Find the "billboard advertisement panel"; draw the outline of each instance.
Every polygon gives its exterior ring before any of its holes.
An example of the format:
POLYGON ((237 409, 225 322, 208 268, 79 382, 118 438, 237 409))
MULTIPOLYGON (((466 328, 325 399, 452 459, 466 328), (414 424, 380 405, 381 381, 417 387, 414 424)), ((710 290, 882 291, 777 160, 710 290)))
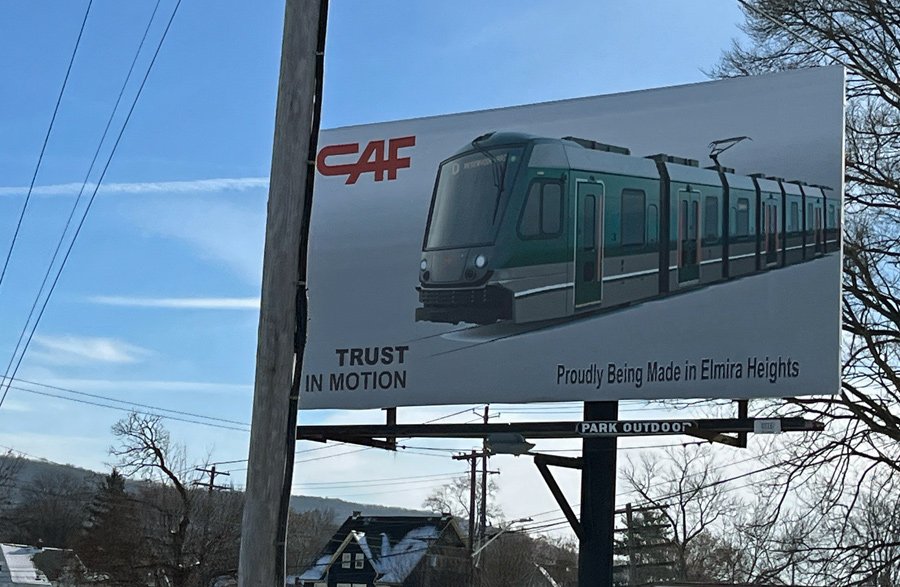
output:
POLYGON ((834 393, 839 389, 841 195, 842 191, 844 71, 839 66, 667 88, 329 130, 320 135, 308 262, 309 320, 301 386, 300 408, 365 408, 462 403, 677 398, 752 398, 834 393))

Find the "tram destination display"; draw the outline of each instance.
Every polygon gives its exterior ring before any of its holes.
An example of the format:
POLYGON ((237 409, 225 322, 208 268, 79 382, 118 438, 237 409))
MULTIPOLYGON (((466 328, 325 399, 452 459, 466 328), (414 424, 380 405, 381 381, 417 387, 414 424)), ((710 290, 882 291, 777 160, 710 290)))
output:
POLYGON ((300 408, 380 408, 413 405, 680 398, 754 398, 836 393, 839 389, 844 70, 838 66, 330 130, 320 133, 308 259, 309 318, 301 384, 300 408))

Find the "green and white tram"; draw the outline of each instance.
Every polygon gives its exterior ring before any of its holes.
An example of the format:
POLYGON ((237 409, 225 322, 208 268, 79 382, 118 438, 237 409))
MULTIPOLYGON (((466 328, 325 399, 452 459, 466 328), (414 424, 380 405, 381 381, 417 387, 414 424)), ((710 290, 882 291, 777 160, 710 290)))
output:
POLYGON ((806 261, 839 249, 840 201, 829 188, 761 176, 742 176, 725 167, 700 168, 697 161, 663 155, 636 157, 628 149, 570 137, 555 139, 501 132, 480 136, 439 166, 425 233, 419 277, 417 321, 487 324, 505 320, 521 323, 555 319, 613 308, 724 280, 806 261))

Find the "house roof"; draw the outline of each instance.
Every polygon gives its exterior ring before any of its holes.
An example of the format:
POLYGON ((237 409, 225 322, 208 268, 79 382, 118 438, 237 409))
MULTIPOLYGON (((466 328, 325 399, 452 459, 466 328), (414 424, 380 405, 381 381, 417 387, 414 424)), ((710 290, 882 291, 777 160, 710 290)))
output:
POLYGON ((0 544, 0 587, 4 587, 8 585, 36 585, 51 586, 50 582, 45 574, 35 566, 33 559, 35 555, 41 553, 42 549, 30 546, 14 544, 0 544))
POLYGON ((377 574, 377 583, 402 583, 415 568, 433 543, 449 528, 461 538, 459 530, 451 516, 350 516, 339 529, 314 564, 298 577, 302 581, 316 581, 324 578, 332 564, 338 561, 349 544, 357 544, 377 574))

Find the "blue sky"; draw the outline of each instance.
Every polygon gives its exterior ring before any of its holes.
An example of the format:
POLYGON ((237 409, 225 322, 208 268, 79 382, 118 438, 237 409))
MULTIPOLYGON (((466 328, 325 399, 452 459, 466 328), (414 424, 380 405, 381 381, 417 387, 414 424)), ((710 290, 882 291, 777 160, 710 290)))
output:
MULTIPOLYGON (((38 391, 101 403, 111 402, 34 385, 43 384, 243 423, 250 421, 263 234, 283 15, 283 3, 184 0, 68 264, 17 377, 30 383, 16 382, 0 410, 0 444, 39 457, 103 470, 109 462, 110 426, 125 412, 32 393, 38 391)), ((326 128, 704 81, 705 73, 740 32, 737 2, 717 0, 671 1, 447 2, 332 0, 329 19, 323 123, 326 128)), ((0 296, 0 359, 5 369, 63 225, 88 165, 155 2, 95 0, 0 296)), ((0 249, 5 257, 87 2, 20 1, 0 5, 0 249)), ((312 453, 308 458, 348 453, 298 465, 297 483, 458 472, 463 466, 442 455, 386 455, 337 447, 312 453)), ((167 423, 194 461, 246 459, 247 432, 173 421, 167 423)), ((438 479, 385 492, 361 487, 297 486, 297 492, 416 507, 438 479)), ((541 491, 522 504, 513 487, 538 480, 524 462, 501 463, 501 497, 511 517, 554 508, 549 492, 541 491)), ((378 413, 303 413, 304 422, 378 421, 378 413)), ((424 421, 461 410, 454 406, 401 411, 401 422, 424 421)), ((162 0, 146 49, 154 48, 175 1, 162 0)), ((507 407, 502 418, 534 417, 538 410, 507 407)), ((545 417, 578 418, 570 405, 545 417)), ((136 68, 141 76, 148 65, 150 51, 145 51, 136 68)), ((235 464, 232 479, 242 485, 242 465, 235 464)), ((137 86, 133 83, 124 96, 128 105, 137 86)))

